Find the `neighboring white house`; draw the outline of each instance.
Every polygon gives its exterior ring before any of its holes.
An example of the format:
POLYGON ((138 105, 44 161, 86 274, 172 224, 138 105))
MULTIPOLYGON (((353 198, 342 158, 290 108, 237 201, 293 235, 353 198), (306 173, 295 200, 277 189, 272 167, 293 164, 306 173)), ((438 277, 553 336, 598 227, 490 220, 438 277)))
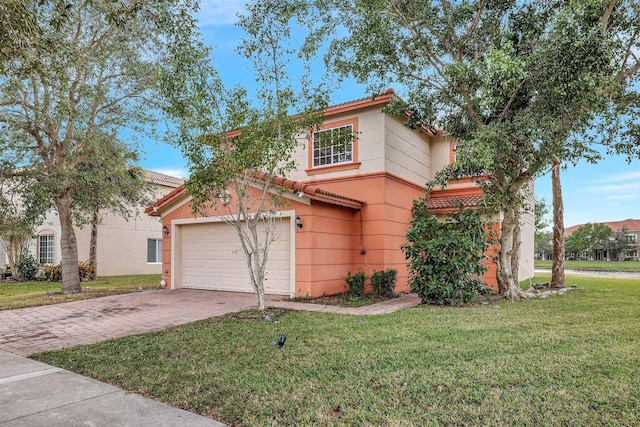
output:
MULTIPOLYGON (((142 274, 160 274, 162 265, 162 225, 159 219, 144 214, 144 206, 130 208, 134 215, 128 219, 106 212, 102 216, 102 221, 98 228, 97 249, 98 268, 97 275, 104 276, 142 274)), ((61 230, 59 218, 55 211, 49 211, 42 224, 35 229, 35 237, 28 248, 40 264, 57 264, 61 262, 61 230)), ((183 184, 184 180, 145 169, 146 178, 154 185, 153 199, 161 197, 183 184)), ((90 237, 90 225, 82 228, 76 228, 79 260, 84 261, 89 259, 90 237)), ((6 260, 6 254, 1 250, 0 260, 6 260)))

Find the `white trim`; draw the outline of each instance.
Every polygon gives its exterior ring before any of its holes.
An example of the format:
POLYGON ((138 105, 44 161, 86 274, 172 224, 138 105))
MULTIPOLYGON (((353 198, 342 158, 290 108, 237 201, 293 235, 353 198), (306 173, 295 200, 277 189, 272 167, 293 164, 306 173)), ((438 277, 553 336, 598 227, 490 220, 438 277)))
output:
POLYGON ((192 196, 189 195, 183 202, 179 203, 177 203, 172 207, 168 209, 162 209, 161 219, 172 213, 183 206, 183 205, 187 204, 192 200, 192 196))
MULTIPOLYGON (((171 222, 171 282, 170 289, 177 289, 182 288, 183 284, 177 280, 176 272, 182 271, 181 260, 181 255, 179 258, 177 248, 181 247, 181 227, 185 225, 197 224, 216 223, 226 222, 223 215, 213 217, 205 217, 176 219, 171 222)), ((295 297, 295 275, 296 259, 295 255, 296 251, 296 237, 295 220, 296 214, 295 210, 287 210, 285 211, 278 211, 280 218, 289 218, 290 244, 290 276, 289 293, 290 297, 295 297)))

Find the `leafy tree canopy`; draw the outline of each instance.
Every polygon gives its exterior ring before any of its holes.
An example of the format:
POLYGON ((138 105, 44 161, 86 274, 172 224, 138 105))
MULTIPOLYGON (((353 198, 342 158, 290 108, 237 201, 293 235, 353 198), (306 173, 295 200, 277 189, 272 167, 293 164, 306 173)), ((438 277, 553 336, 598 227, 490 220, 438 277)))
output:
MULTIPOLYGON (((110 185, 104 174, 92 174, 86 164, 124 154, 117 145, 122 129, 131 129, 130 138, 153 131, 161 101, 157 87, 158 77, 165 69, 171 69, 177 81, 185 70, 173 66, 183 58, 190 56, 201 44, 192 12, 198 7, 196 0, 85 0, 67 3, 55 0, 8 0, 0 10, 0 15, 11 9, 18 13, 3 30, 1 37, 16 37, 16 44, 2 51, 2 71, 0 77, 0 173, 5 177, 31 183, 30 193, 38 196, 42 206, 56 208, 62 227, 61 236, 63 280, 63 292, 75 292, 80 290, 77 262, 77 247, 72 220, 78 217, 78 207, 83 206, 90 195, 109 191, 110 185), (23 23, 17 26, 23 16, 27 20, 23 23), (112 145, 105 150, 105 143, 112 145)), ((137 152, 138 147, 132 143, 127 150, 137 152)))
POLYGON ((638 91, 640 6, 636 1, 596 0, 517 1, 513 0, 437 1, 424 2, 392 0, 310 1, 289 1, 290 7, 299 10, 301 18, 310 11, 325 11, 312 21, 305 53, 317 51, 325 40, 331 40, 326 64, 333 70, 369 84, 374 94, 388 85, 399 85, 404 99, 391 106, 390 111, 409 118, 408 126, 420 125, 442 130, 460 142, 457 164, 440 175, 437 183, 445 185, 452 179, 464 176, 478 176, 491 206, 503 216, 498 274, 501 291, 511 298, 517 298, 520 292, 517 280, 519 220, 526 198, 524 192, 535 177, 545 172, 556 158, 571 160, 586 157, 596 161, 599 154, 589 143, 603 143, 611 150, 634 156, 639 154, 638 91))

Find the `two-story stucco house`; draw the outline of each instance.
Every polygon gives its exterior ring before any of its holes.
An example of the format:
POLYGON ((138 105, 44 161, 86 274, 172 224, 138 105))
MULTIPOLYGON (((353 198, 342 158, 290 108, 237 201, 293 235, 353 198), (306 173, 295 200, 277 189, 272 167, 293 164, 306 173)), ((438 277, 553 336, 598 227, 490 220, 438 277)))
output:
MULTIPOLYGON (((345 290, 344 275, 362 269, 370 275, 374 270, 393 268, 399 270, 396 291, 409 291, 406 261, 400 246, 404 243, 411 216, 412 200, 424 195, 425 183, 454 159, 454 143, 445 136, 410 130, 403 125, 403 121, 382 111, 395 94, 389 90, 375 98, 365 98, 330 107, 324 112, 325 120, 322 127, 301 144, 294 156, 298 168, 278 182, 288 190, 285 195, 287 203, 281 210, 280 238, 272 244, 269 254, 266 288, 267 293, 295 296, 317 296, 340 293, 345 290), (335 138, 340 147, 331 147, 332 135, 347 131, 355 136, 347 141, 335 138), (315 141, 324 141, 321 148, 315 141)), ((185 187, 179 187, 148 208, 148 214, 160 217, 168 232, 163 239, 163 277, 169 287, 252 292, 244 259, 235 230, 220 217, 212 216, 194 218, 185 187)), ((472 181, 461 181, 449 185, 445 192, 435 191, 430 200, 432 212, 446 214, 455 206, 456 199, 472 207, 482 196, 481 190, 472 181)), ((519 271, 522 279, 533 276, 533 220, 525 221, 522 233, 523 264, 519 271)), ((490 267, 484 279, 495 287, 495 264, 490 267)))
MULTIPOLYGON (((629 245, 629 249, 621 253, 609 249, 601 248, 595 250, 595 260, 617 260, 640 261, 640 219, 624 219, 626 220, 602 222, 602 224, 610 228, 614 232, 619 232, 624 231, 626 235, 626 239, 629 245)), ((565 228, 564 233, 565 240, 570 235, 579 228, 585 225, 584 223, 565 228)))
MULTIPOLYGON (((97 250, 98 268, 97 275, 104 276, 142 274, 159 274, 161 270, 162 238, 162 225, 158 219, 150 217, 142 212, 135 214, 139 208, 131 207, 132 217, 128 219, 111 213, 104 213, 98 229, 97 250)), ((29 249, 40 264, 57 264, 61 262, 61 228, 59 218, 55 211, 49 211, 42 224, 36 228, 34 237, 29 249)), ((162 197, 183 184, 184 180, 153 171, 145 170, 146 179, 153 185, 153 197, 162 197)), ((78 247, 79 260, 84 261, 89 259, 90 237, 90 226, 75 229, 78 247)))

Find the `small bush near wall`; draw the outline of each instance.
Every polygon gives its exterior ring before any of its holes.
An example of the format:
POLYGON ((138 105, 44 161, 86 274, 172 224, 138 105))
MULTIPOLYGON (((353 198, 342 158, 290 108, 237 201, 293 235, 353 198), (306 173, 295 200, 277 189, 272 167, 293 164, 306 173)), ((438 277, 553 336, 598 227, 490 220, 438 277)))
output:
POLYGON ((382 271, 374 271, 371 277, 372 292, 376 295, 385 298, 392 298, 394 295, 395 286, 397 278, 397 270, 393 269, 389 269, 382 271))
POLYGON ((38 263, 33 256, 30 251, 26 250, 22 252, 22 253, 16 265, 17 275, 19 279, 29 281, 34 280, 37 276, 39 268, 38 263))
POLYGON ((57 282, 62 280, 62 268, 61 264, 55 265, 50 264, 46 264, 42 266, 45 280, 52 282, 57 282))
POLYGON ((94 271, 94 269, 87 260, 84 262, 79 262, 78 264, 80 279, 82 281, 86 281, 90 280, 93 275, 94 271))
POLYGON ((413 292, 417 293, 425 304, 449 305, 472 300, 476 295, 487 292, 485 285, 476 278, 483 275, 486 270, 483 260, 491 238, 484 231, 483 215, 480 211, 460 207, 460 211, 449 214, 446 219, 440 219, 435 215, 429 213, 426 204, 427 198, 414 200, 412 224, 407 232, 407 243, 401 246, 409 263, 409 283, 413 292))
POLYGON ((360 270, 358 272, 352 275, 350 271, 343 278, 347 285, 347 295, 360 298, 364 297, 365 291, 365 284, 368 277, 364 271, 360 270))

